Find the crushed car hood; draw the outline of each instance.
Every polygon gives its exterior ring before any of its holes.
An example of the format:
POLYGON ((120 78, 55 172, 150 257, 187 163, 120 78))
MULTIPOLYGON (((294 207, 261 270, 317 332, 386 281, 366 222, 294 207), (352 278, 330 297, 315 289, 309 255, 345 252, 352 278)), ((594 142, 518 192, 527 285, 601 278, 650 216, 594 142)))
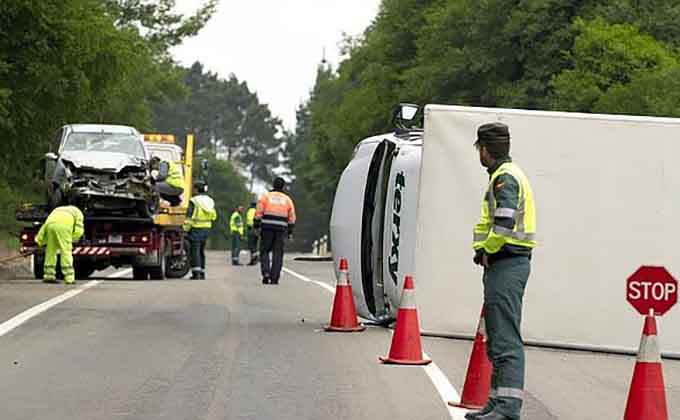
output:
POLYGON ((141 158, 122 153, 102 152, 74 151, 69 151, 62 154, 61 159, 69 162, 79 169, 91 169, 110 172, 119 172, 124 168, 129 166, 140 167, 144 167, 144 162, 141 158))

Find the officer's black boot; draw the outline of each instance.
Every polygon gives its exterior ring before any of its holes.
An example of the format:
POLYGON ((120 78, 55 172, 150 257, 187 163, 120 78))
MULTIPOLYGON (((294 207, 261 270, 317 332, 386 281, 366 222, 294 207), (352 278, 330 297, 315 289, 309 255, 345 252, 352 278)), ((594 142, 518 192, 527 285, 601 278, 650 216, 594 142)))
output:
POLYGON ((192 274, 191 278, 192 280, 196 280, 200 279, 200 272, 198 271, 192 270, 192 274))
POLYGON ((477 420, 482 416, 491 412, 493 408, 491 408, 493 407, 488 405, 486 406, 480 410, 476 411, 471 411, 467 413, 466 413, 464 417, 468 420, 477 420))
POLYGON ((490 413, 476 417, 476 420, 510 420, 510 418, 496 411, 491 411, 490 413))

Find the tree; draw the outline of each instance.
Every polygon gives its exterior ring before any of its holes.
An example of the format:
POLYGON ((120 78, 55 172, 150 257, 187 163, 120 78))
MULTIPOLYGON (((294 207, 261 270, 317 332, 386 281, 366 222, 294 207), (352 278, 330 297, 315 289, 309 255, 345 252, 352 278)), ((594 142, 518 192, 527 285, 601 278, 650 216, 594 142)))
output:
POLYGON ((568 57, 573 64, 571 68, 564 70, 554 78, 554 107, 558 109, 587 112, 616 112, 655 115, 659 113, 667 115, 677 115, 680 105, 672 106, 672 98, 678 98, 679 94, 668 88, 679 85, 672 78, 680 72, 677 53, 667 46, 648 35, 641 33, 637 27, 625 24, 609 24, 599 17, 591 21, 577 20, 574 25, 579 34, 568 57))
POLYGON ((184 81, 188 94, 175 102, 157 104, 154 108, 154 125, 158 131, 171 132, 181 137, 183 133, 190 131, 197 135, 197 148, 205 151, 214 156, 223 155, 243 171, 249 175, 251 186, 256 179, 267 181, 272 177, 273 169, 278 166, 282 150, 280 134, 282 130, 280 120, 272 115, 267 105, 260 102, 256 94, 250 91, 247 84, 238 80, 233 74, 227 79, 222 79, 216 74, 204 70, 202 63, 196 62, 188 69, 184 69, 184 81))
POLYGON ((175 12, 176 0, 102 0, 114 18, 117 26, 127 28, 144 28, 145 38, 158 52, 167 52, 170 47, 178 45, 187 37, 195 36, 207 23, 216 11, 219 0, 207 0, 191 15, 187 17, 179 13, 175 12))

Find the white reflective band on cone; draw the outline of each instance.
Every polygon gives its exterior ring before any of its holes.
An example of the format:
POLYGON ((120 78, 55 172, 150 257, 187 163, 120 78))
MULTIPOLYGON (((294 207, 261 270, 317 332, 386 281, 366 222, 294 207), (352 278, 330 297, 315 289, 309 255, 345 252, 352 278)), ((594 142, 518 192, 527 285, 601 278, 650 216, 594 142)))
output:
POLYGON ((402 295, 400 304, 399 309, 416 309, 415 291, 410 289, 404 289, 402 295))
POLYGON ((657 335, 651 335, 649 336, 643 335, 641 339, 637 361, 647 363, 660 363, 661 359, 657 335))
POLYGON ((347 271, 343 270, 340 271, 340 275, 338 278, 337 285, 340 286, 348 286, 349 284, 349 275, 347 271))
POLYGON ((497 388, 497 397, 506 397, 518 399, 522 400, 523 398, 523 391, 522 389, 502 387, 497 388))

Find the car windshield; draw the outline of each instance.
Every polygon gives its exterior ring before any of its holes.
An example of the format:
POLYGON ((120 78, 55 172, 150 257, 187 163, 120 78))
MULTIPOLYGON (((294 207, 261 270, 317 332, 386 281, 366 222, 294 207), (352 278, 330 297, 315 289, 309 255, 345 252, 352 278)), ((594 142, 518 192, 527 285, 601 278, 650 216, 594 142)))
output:
POLYGON ((143 144, 139 137, 131 134, 107 133, 71 133, 65 142, 63 151, 83 151, 106 152, 113 152, 126 154, 141 158, 145 158, 143 144))

